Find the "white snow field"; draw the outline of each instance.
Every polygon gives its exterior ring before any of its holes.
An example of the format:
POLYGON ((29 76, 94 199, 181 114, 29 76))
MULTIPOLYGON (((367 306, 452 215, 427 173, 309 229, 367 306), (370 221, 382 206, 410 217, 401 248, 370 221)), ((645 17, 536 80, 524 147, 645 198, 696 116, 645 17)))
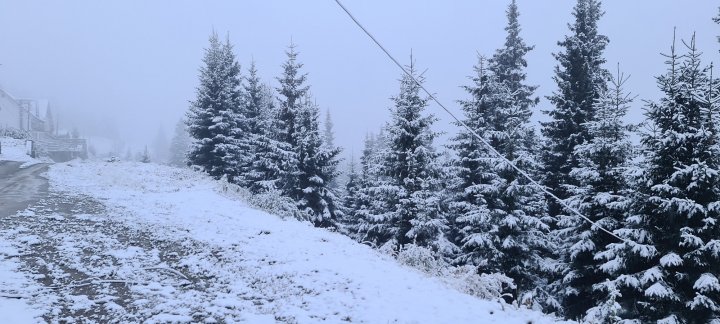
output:
MULTIPOLYGON (((182 258, 185 275, 206 278, 205 295, 179 293, 177 287, 149 284, 134 289, 152 290, 154 301, 142 305, 155 308, 147 313, 154 314, 147 322, 179 322, 190 321, 198 316, 198 309, 203 309, 204 322, 295 323, 343 323, 555 323, 557 319, 535 311, 520 309, 464 294, 417 270, 400 265, 392 258, 339 234, 315 228, 309 224, 268 214, 251 208, 238 198, 221 190, 221 183, 193 171, 151 164, 124 162, 74 162, 52 165, 49 170, 50 188, 67 196, 90 196, 106 204, 110 218, 131 227, 150 231, 157 239, 175 242, 190 240, 201 243, 197 249, 182 258)), ((129 250, 113 251, 116 258, 134 258, 143 251, 129 250)))

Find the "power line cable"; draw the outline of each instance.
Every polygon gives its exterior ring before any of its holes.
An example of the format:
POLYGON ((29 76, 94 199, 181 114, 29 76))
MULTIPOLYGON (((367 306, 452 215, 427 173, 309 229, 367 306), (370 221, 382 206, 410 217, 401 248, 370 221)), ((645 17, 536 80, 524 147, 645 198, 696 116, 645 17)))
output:
POLYGON ((354 16, 339 0, 334 0, 340 7, 366 35, 383 51, 392 62, 402 70, 404 74, 411 78, 426 94, 448 114, 460 125, 466 129, 475 137, 488 147, 491 152, 509 164, 513 169, 526 178, 533 184, 539 188, 546 194, 555 200, 568 211, 580 217, 594 226, 622 242, 627 241, 608 230, 570 206, 565 202, 536 181, 528 174, 502 155, 491 145, 475 131, 457 117, 444 105, 413 76, 406 70, 404 66, 397 61, 390 53, 354 16))

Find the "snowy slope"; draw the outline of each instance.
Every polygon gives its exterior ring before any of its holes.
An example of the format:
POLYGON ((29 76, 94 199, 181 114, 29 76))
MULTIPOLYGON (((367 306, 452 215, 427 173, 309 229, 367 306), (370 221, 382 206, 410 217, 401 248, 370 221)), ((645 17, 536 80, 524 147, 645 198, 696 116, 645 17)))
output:
MULTIPOLYGON (((223 261, 212 264, 202 255, 184 261, 189 268, 207 274, 217 282, 213 299, 202 306, 216 318, 235 310, 242 312, 242 319, 251 322, 273 322, 277 321, 311 323, 323 320, 330 322, 405 323, 552 323, 555 319, 537 312, 517 309, 463 294, 416 270, 399 265, 396 261, 346 237, 293 220, 286 220, 251 208, 230 194, 221 193, 219 183, 194 172, 152 164, 128 163, 73 162, 51 166, 49 173, 51 188, 72 194, 83 194, 103 200, 114 211, 113 216, 126 223, 150 229, 158 236, 176 240, 186 237, 211 246, 209 253, 223 261)), ((166 316, 190 316, 177 309, 166 316)))

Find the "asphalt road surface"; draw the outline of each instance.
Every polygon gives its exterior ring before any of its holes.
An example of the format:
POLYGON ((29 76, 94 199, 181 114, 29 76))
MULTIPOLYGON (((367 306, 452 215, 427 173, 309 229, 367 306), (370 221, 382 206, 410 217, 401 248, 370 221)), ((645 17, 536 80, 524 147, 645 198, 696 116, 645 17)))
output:
POLYGON ((36 164, 25 168, 21 168, 22 162, 0 161, 0 217, 6 217, 26 208, 48 195, 48 180, 40 175, 47 170, 47 164, 36 164))

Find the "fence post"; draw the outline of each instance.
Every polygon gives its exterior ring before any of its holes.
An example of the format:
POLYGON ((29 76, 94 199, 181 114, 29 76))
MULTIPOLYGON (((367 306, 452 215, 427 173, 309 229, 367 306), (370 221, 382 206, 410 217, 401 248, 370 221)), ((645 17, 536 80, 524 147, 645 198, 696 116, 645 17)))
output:
POLYGON ((31 140, 26 140, 26 154, 33 158, 35 158, 34 142, 31 140))

